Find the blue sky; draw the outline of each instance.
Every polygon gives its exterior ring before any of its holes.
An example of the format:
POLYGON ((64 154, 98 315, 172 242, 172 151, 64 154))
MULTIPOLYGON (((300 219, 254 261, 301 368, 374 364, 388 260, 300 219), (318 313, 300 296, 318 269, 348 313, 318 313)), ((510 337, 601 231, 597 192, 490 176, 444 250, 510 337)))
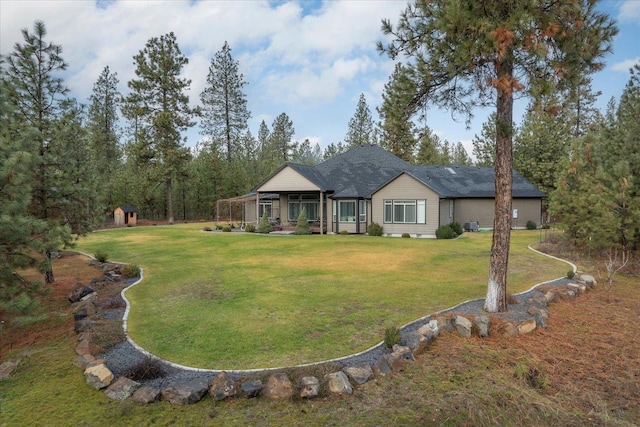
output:
MULTIPOLYGON (((86 104, 93 84, 105 66, 118 73, 121 92, 127 93, 126 82, 135 76, 132 57, 140 51, 148 39, 173 31, 182 50, 191 60, 183 73, 192 80, 190 101, 197 105, 211 59, 227 40, 247 82, 246 92, 251 113, 250 128, 255 136, 262 119, 270 127, 274 118, 284 111, 292 120, 296 131, 293 139, 301 141, 306 138, 324 148, 343 139, 361 93, 365 95, 375 120, 382 91, 395 64, 376 51, 375 43, 383 38, 380 28, 381 20, 387 18, 395 23, 408 2, 401 0, 291 1, 224 1, 80 0, 0 0, 0 54, 11 53, 16 42, 22 42, 20 29, 32 29, 34 20, 43 20, 48 28, 48 40, 63 45, 63 56, 69 65, 64 77, 73 97, 86 104)), ((640 60, 640 0, 615 1, 609 0, 600 3, 599 8, 616 18, 620 32, 614 43, 614 53, 606 58, 606 68, 593 76, 593 89, 602 92, 598 105, 603 110, 611 97, 618 99, 629 77, 628 69, 640 60)), ((479 132, 490 110, 477 110, 469 130, 462 120, 454 121, 448 112, 431 107, 428 113, 428 125, 442 138, 454 143, 462 141, 470 155, 473 136, 479 132)), ((188 145, 194 146, 200 137, 197 128, 187 133, 188 145)), ((516 105, 514 121, 519 122, 526 101, 521 99, 516 105)))

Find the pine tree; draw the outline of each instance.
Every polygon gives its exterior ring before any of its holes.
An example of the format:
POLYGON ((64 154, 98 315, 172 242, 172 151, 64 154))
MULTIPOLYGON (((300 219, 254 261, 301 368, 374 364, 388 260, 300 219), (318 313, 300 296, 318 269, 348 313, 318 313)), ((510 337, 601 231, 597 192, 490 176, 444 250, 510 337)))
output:
POLYGON ((346 151, 347 147, 340 142, 336 143, 338 144, 331 143, 326 147, 322 154, 322 158, 326 160, 327 159, 334 157, 346 151))
POLYGON ((474 106, 495 103, 496 121, 496 154, 494 160, 496 180, 495 215, 487 294, 485 309, 489 312, 507 311, 507 275, 511 222, 513 107, 514 93, 525 90, 534 98, 560 88, 571 86, 577 76, 602 68, 601 57, 611 49, 611 42, 617 31, 613 22, 607 15, 596 12, 596 2, 497 2, 466 0, 453 2, 445 0, 422 1, 417 0, 410 3, 401 15, 399 24, 395 29, 388 20, 383 22, 383 33, 394 38, 389 46, 378 45, 393 58, 402 53, 413 60, 411 67, 419 78, 412 106, 433 103, 469 119, 474 106))
POLYGON ((302 208, 296 222, 295 233, 297 235, 308 235, 313 233, 309 224, 305 208, 302 208))
POLYGON ((121 164, 122 150, 119 140, 118 111, 120 104, 121 96, 117 87, 119 81, 116 73, 112 73, 107 65, 93 85, 93 91, 89 99, 90 103, 88 113, 87 127, 89 132, 89 139, 94 176, 98 198, 98 202, 102 211, 105 215, 113 209, 116 204, 115 195, 116 178, 121 164))
POLYGON ((30 33, 26 28, 22 30, 24 43, 16 43, 13 52, 5 57, 7 63, 5 80, 10 111, 6 119, 12 128, 12 137, 28 142, 26 148, 33 158, 30 183, 32 191, 29 209, 29 215, 46 223, 46 230, 41 230, 41 246, 45 260, 45 283, 54 283, 54 278, 50 253, 71 242, 70 228, 65 225, 69 220, 62 215, 62 208, 66 203, 64 191, 57 186, 60 182, 60 176, 66 172, 60 168, 63 160, 61 148, 67 141, 58 139, 56 124, 62 113, 61 106, 68 91, 62 79, 56 75, 65 70, 67 66, 61 55, 62 47, 46 40, 46 28, 43 22, 37 20, 34 24, 34 32, 30 33))
POLYGON ((452 153, 451 163, 455 165, 470 165, 473 163, 462 143, 458 142, 453 148, 452 153))
POLYGON ((188 62, 188 58, 183 55, 177 43, 175 35, 171 33, 149 39, 144 48, 134 58, 136 78, 127 83, 132 93, 126 98, 123 115, 135 123, 135 140, 131 151, 140 166, 148 169, 145 172, 149 179, 164 183, 166 190, 167 215, 169 223, 174 222, 173 205, 173 180, 183 169, 190 152, 181 145, 181 132, 194 125, 192 120, 197 111, 189 107, 189 99, 187 94, 191 81, 180 77, 183 68, 188 62))
POLYGON ((495 154, 496 121, 496 117, 495 113, 491 113, 485 123, 483 123, 482 129, 480 135, 474 135, 474 139, 472 140, 473 148, 473 154, 476 159, 476 165, 481 166, 493 166, 494 162, 495 154))
POLYGON ((361 92, 354 116, 349 121, 347 133, 344 139, 345 145, 349 148, 361 145, 370 145, 373 141, 373 122, 371 113, 363 93, 361 92))
POLYGON ((292 138, 295 133, 293 123, 286 113, 281 113, 274 121, 272 125, 272 130, 269 139, 269 143, 270 151, 276 155, 276 159, 278 163, 289 161, 291 157, 293 146, 292 138))
POLYGON ((230 48, 226 40, 221 50, 217 52, 211 62, 207 78, 207 85, 200 96, 203 106, 202 133, 212 142, 220 142, 224 145, 219 149, 226 154, 226 161, 229 165, 234 157, 241 155, 242 146, 240 141, 248 126, 248 121, 251 115, 247 107, 247 100, 243 90, 246 83, 243 75, 238 72, 239 62, 233 60, 230 48))
POLYGON ((417 164, 428 165, 433 165, 448 164, 448 162, 443 164, 443 158, 441 148, 442 143, 439 136, 434 133, 427 125, 419 135, 419 143, 418 150, 415 161, 417 164))
POLYGON ((411 107, 411 102, 415 93, 415 86, 409 75, 407 68, 398 63, 384 88, 382 95, 382 103, 378 110, 380 119, 379 128, 381 132, 381 145, 385 148, 404 160, 409 162, 413 160, 413 156, 416 146, 416 140, 414 136, 412 118, 415 112, 411 107))

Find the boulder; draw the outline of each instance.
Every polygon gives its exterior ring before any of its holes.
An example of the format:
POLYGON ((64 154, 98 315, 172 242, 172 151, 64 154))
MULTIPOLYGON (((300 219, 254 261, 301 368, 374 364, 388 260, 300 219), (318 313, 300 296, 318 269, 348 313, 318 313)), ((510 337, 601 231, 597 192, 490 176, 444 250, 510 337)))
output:
POLYGON ((464 316, 457 315, 454 320, 456 329, 460 335, 467 337, 471 337, 472 326, 472 322, 464 316))
POLYGON ((246 398, 250 399, 258 397, 261 394, 263 387, 262 381, 258 380, 252 380, 250 381, 246 381, 241 384, 241 389, 246 398))
POLYGON ((484 315, 479 315, 474 317, 474 322, 478 330, 478 333, 479 337, 488 337, 489 333, 490 321, 489 317, 484 315))
POLYGON ((152 403, 158 401, 160 398, 161 394, 160 390, 147 386, 143 386, 135 391, 132 396, 132 400, 137 403, 146 404, 152 403))
POLYGON ((100 353, 100 347, 97 345, 87 340, 82 340, 77 344, 75 351, 78 355, 84 355, 88 354, 91 355, 95 355, 100 353))
POLYGON ((536 328, 537 327, 535 319, 529 319, 525 321, 518 325, 517 329, 519 334, 525 334, 533 332, 536 328))
POLYGON ((581 274, 579 277, 579 281, 584 284, 589 288, 591 288, 597 286, 597 282, 595 278, 593 276, 585 274, 581 274))
POLYGON ((325 376, 329 392, 336 394, 353 394, 353 389, 345 373, 341 371, 333 373, 330 373, 325 376))
POLYGON ((320 382, 316 377, 312 376, 306 376, 301 378, 300 385, 300 397, 303 398, 310 399, 318 396, 320 388, 320 382))
POLYGON ((435 319, 437 323, 439 331, 453 332, 455 328, 454 327, 453 320, 448 317, 440 316, 435 319))
POLYGON ((373 370, 375 375, 378 376, 384 376, 389 374, 392 372, 386 356, 379 358, 374 366, 373 370))
POLYGON ((21 361, 20 359, 11 359, 13 360, 8 360, 0 364, 0 381, 9 379, 15 370, 19 365, 21 361))
POLYGON ((587 287, 586 286, 586 285, 579 283, 570 283, 566 286, 577 294, 586 292, 587 287))
POLYGON ((215 377, 210 386, 208 392, 210 397, 211 397, 216 401, 220 401, 233 396, 237 393, 235 382, 233 378, 226 372, 222 372, 215 377))
POLYGON ((74 365, 78 367, 84 371, 91 364, 96 360, 91 354, 84 354, 77 357, 73 360, 74 365))
POLYGON ((518 330, 514 324, 510 322, 506 322, 501 326, 499 330, 502 335, 508 337, 514 337, 518 335, 518 330))
POLYGON ((68 295, 68 299, 71 303, 75 303, 81 301, 83 297, 84 297, 96 291, 89 286, 83 285, 76 285, 68 295))
POLYGON ((526 301, 530 304, 542 307, 546 307, 548 305, 548 301, 545 296, 545 295, 539 292, 536 292, 526 301))
POLYGON ((389 367, 392 372, 396 372, 403 371, 406 363, 412 361, 416 361, 410 348, 405 346, 394 345, 392 353, 387 355, 383 356, 386 360, 389 367))
POLYGON ((179 405, 194 404, 201 400, 203 396, 207 393, 209 386, 207 381, 197 379, 176 384, 168 387, 162 391, 161 395, 162 399, 174 405, 179 405))
POLYGON ((423 335, 430 341, 439 335, 440 329, 438 325, 438 321, 434 319, 425 324, 416 331, 423 335))
POLYGON ((276 373, 271 375, 268 381, 264 391, 264 396, 273 399, 287 399, 292 397, 294 392, 293 385, 285 373, 276 373))
POLYGON ((141 384, 135 381, 125 377, 119 377, 118 379, 107 387, 105 391, 105 394, 108 398, 116 400, 125 400, 132 396, 134 392, 140 388, 141 384))
POLYGON ((107 368, 105 364, 98 364, 100 365, 90 366, 84 371, 85 379, 88 385, 93 388, 99 390, 108 386, 113 382, 114 376, 112 372, 107 368))
MULTIPOLYGON (((429 339, 417 331, 413 331, 415 332, 411 332, 404 337, 404 342, 406 346, 410 348, 413 354, 416 355, 423 353, 427 348, 430 342, 429 339)), ((431 335, 433 333, 429 328, 431 335)))
POLYGON ((369 381, 374 378, 374 373, 369 364, 365 363, 357 366, 345 367, 343 370, 348 377, 353 381, 358 384, 363 384, 369 381))
POLYGON ((534 319, 537 326, 546 329, 547 327, 547 323, 546 318, 547 320, 547 315, 544 314, 543 311, 538 311, 538 312, 534 314, 534 319))
POLYGON ((552 291, 547 291, 545 295, 545 299, 546 299, 548 304, 555 302, 557 299, 557 293, 552 291))

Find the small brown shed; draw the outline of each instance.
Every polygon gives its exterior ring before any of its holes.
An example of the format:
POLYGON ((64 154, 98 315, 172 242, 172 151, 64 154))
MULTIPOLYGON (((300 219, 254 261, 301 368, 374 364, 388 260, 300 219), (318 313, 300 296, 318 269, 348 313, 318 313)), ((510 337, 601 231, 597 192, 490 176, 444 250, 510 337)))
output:
POLYGON ((114 224, 117 226, 135 226, 137 221, 137 210, 135 206, 131 205, 123 205, 117 207, 114 211, 114 224))

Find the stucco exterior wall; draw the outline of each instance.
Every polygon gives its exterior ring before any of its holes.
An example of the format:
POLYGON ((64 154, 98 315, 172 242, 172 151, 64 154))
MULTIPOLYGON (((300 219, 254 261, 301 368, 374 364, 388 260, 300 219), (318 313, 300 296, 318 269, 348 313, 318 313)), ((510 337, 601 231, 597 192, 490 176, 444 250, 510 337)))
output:
POLYGON ((400 235, 407 232, 413 236, 424 237, 430 237, 435 236, 435 231, 439 225, 439 195, 413 178, 404 173, 383 188, 374 194, 372 198, 372 221, 380 224, 383 228, 383 234, 388 235, 400 235), (387 200, 426 200, 426 224, 410 224, 384 223, 384 201, 387 200))
MULTIPOLYGON (((456 199, 454 206, 454 220, 462 225, 467 222, 478 221, 480 228, 493 228, 495 204, 494 199, 456 199)), ((527 220, 532 220, 539 226, 541 218, 541 199, 514 199, 512 203, 512 208, 518 210, 518 218, 512 220, 512 228, 525 228, 527 220)))

